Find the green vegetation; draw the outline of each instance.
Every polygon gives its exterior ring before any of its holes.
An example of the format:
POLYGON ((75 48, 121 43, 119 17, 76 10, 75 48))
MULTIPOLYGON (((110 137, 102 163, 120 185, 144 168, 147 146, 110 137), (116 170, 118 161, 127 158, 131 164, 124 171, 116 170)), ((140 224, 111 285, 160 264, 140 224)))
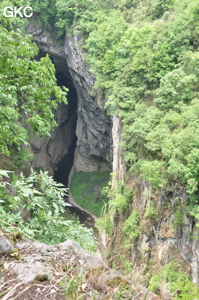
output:
MULTIPOLYGON (((104 195, 110 199, 111 199, 111 202, 109 204, 109 211, 112 212, 122 213, 123 212, 128 208, 128 204, 131 202, 132 198, 132 192, 130 188, 129 188, 120 181, 119 180, 115 180, 113 185, 112 186, 112 181, 109 181, 108 186, 104 187, 103 192, 104 195)), ((105 213, 106 215, 106 212, 103 212, 103 214, 105 213)))
MULTIPOLYGON (((107 199, 102 200, 101 189, 108 181, 108 173, 75 173, 70 187, 76 202, 98 216, 103 205, 109 199, 109 213, 105 212, 101 221, 104 225, 106 233, 116 235, 118 230, 112 226, 113 215, 126 218, 118 225, 123 234, 127 238, 128 246, 140 236, 140 212, 133 201, 130 179, 134 177, 152 185, 153 200, 169 183, 186 187, 187 199, 176 208, 176 204, 170 206, 174 214, 174 227, 178 229, 182 227, 184 215, 188 213, 194 217, 199 227, 199 208, 198 204, 199 182, 199 27, 199 0, 131 0, 43 0, 29 0, 29 4, 34 8, 36 22, 56 30, 58 38, 62 38, 64 33, 70 34, 73 30, 83 36, 79 44, 84 46, 87 62, 96 77, 95 88, 107 99, 105 107, 110 115, 116 114, 120 117, 122 128, 121 152, 127 165, 127 175, 122 182, 116 180, 106 188, 107 199)), ((51 129, 56 125, 52 113, 52 108, 56 108, 59 101, 66 101, 64 92, 57 88, 54 76, 54 69, 48 56, 38 62, 31 60, 37 53, 37 49, 29 37, 11 29, 8 20, 3 20, 0 29, 1 53, 0 58, 1 127, 0 132, 0 151, 9 156, 12 146, 19 147, 27 142, 28 135, 27 124, 41 135, 49 134, 51 129), (19 122, 21 118, 26 118, 24 127, 19 122)), ((199 296, 198 289, 189 281, 189 277, 178 269, 178 264, 168 263, 150 279, 149 288, 158 293, 162 285, 166 286, 167 293, 176 299, 192 299, 199 296)), ((158 214, 155 201, 146 208, 144 216, 149 224, 157 221, 158 214)), ((14 205, 6 197, 3 205, 14 205)), ((37 215, 42 223, 43 214, 37 215)), ((22 5, 25 0, 15 0, 22 5)), ((21 159, 23 162, 25 154, 21 154, 21 159)))
POLYGON ((199 289, 195 284, 190 282, 190 279, 188 275, 184 272, 180 270, 179 269, 179 265, 177 261, 172 261, 164 266, 160 271, 156 272, 156 275, 152 276, 150 280, 149 289, 159 294, 161 290, 161 296, 164 297, 172 297, 172 299, 179 300, 191 300, 198 297, 199 295, 199 289))
POLYGON ((184 214, 183 207, 182 205, 179 205, 176 210, 174 214, 174 227, 178 229, 181 229, 183 225, 184 218, 184 214))
MULTIPOLYGON (((89 229, 84 227, 78 223, 71 220, 67 220, 65 216, 66 208, 70 204, 66 204, 63 198, 67 191, 62 184, 55 182, 51 176, 46 172, 37 173, 32 171, 29 177, 27 178, 21 173, 19 177, 14 176, 10 185, 7 181, 0 184, 0 204, 1 226, 8 230, 17 230, 20 232, 27 234, 31 237, 45 243, 54 244, 62 242, 71 239, 79 243, 81 246, 90 251, 94 251, 95 247, 95 242, 92 236, 92 231, 89 229), (13 225, 13 227, 7 225, 13 225)), ((0 176, 4 176, 9 177, 9 172, 0 170, 0 176)))
MULTIPOLYGON (((78 299, 78 297, 83 280, 83 275, 81 274, 76 274, 76 276, 72 278, 64 278, 64 280, 59 282, 59 283, 63 289, 64 293, 64 298, 65 300, 69 299, 74 300, 78 299), (71 293, 71 297, 70 299, 70 295, 71 293)), ((83 297, 79 298, 80 299, 83 297)))
MULTIPOLYGON (((91 67, 92 72, 96 75, 96 87, 107 96, 108 100, 105 106, 112 115, 117 110, 122 122, 123 141, 121 146, 124 151, 124 158, 132 175, 138 175, 151 183, 154 189, 158 190, 164 187, 170 181, 176 181, 186 186, 189 197, 188 205, 190 213, 198 219, 198 212, 195 206, 199 185, 199 171, 198 167, 199 145, 197 137, 199 129, 198 116, 199 101, 198 94, 198 81, 199 77, 198 68, 198 37, 199 33, 198 22, 198 1, 194 0, 174 1, 149 1, 145 4, 144 2, 107 0, 99 7, 99 1, 92 1, 92 5, 87 1, 70 1, 66 3, 62 0, 56 0, 55 21, 54 26, 64 30, 72 23, 83 34, 85 41, 85 48, 87 52, 87 60, 91 67)), ((120 195, 118 201, 123 204, 124 198, 120 195)))
POLYGON ((156 218, 158 214, 157 210, 154 203, 152 201, 150 204, 149 202, 148 208, 147 206, 146 213, 144 215, 145 218, 149 218, 156 219, 156 218))
POLYGON ((107 185, 110 176, 109 172, 78 172, 73 175, 71 182, 71 192, 76 203, 93 214, 100 217, 100 213, 103 206, 107 201, 108 203, 108 199, 107 197, 103 197, 102 192, 103 187, 107 185))
POLYGON ((197 191, 198 176, 197 167, 198 143, 196 138, 198 127, 198 114, 197 83, 198 79, 197 68, 197 52, 198 42, 196 38, 197 32, 196 22, 190 25, 191 14, 189 5, 182 14, 175 14, 175 10, 172 10, 173 22, 166 20, 156 20, 150 23, 142 22, 139 26, 128 24, 128 29, 120 12, 117 25, 115 12, 107 16, 105 20, 99 24, 97 29, 91 32, 87 40, 88 59, 94 71, 98 76, 97 87, 108 89, 109 99, 106 105, 113 113, 117 108, 123 123, 123 146, 125 159, 129 167, 129 171, 134 174, 139 172, 142 177, 151 182, 156 190, 170 180, 176 180, 187 185, 187 191, 190 195, 197 191), (112 35, 109 28, 114 28, 118 35, 112 35))
MULTIPOLYGON (((83 33, 85 41, 85 48, 87 52, 87 60, 96 76, 96 87, 106 94, 108 99, 106 107, 112 115, 117 109, 123 125, 123 139, 124 158, 132 174, 137 174, 153 184, 154 189, 161 189, 168 181, 177 181, 182 184, 186 185, 191 205, 195 203, 199 179, 198 164, 199 146, 197 138, 198 126, 198 39, 198 0, 172 0, 164 1, 156 0, 147 2, 107 0, 102 2, 97 0, 92 1, 80 0, 82 1, 45 0, 41 5, 39 1, 30 1, 39 18, 48 26, 53 26, 62 33, 72 25, 83 33)), ((197 214, 192 207, 192 214, 197 214)))
POLYGON ((10 165, 11 169, 14 170, 22 170, 24 168, 24 164, 28 161, 32 161, 34 158, 33 154, 30 153, 29 149, 21 148, 20 151, 18 151, 13 147, 10 151, 10 155, 12 158, 10 165))
MULTIPOLYGON (((154 189, 161 189, 167 182, 176 181, 186 186, 189 197, 190 212, 197 218, 198 213, 194 207, 199 187, 199 171, 198 167, 199 147, 197 136, 199 131, 198 118, 198 110, 199 106, 198 89, 199 70, 198 65, 199 57, 198 53, 199 39, 198 15, 199 5, 197 0, 161 0, 145 1, 111 0, 102 1, 96 0, 67 1, 61 0, 46 0, 42 2, 30 0, 30 4, 38 14, 36 18, 50 27, 56 27, 59 36, 72 26, 84 35, 84 47, 87 53, 87 59, 92 71, 96 76, 96 88, 106 95, 108 100, 105 105, 111 115, 117 110, 122 122, 122 129, 124 157, 131 174, 138 174, 142 178, 152 183, 154 189)), ((38 130, 38 123, 35 117, 27 122, 38 130)), ((22 130, 21 135, 25 135, 22 130)))
POLYGON ((128 237, 129 244, 130 246, 131 242, 135 242, 135 241, 138 237, 140 233, 139 224, 139 215, 138 210, 134 210, 129 217, 125 220, 124 225, 122 230, 128 237))
POLYGON ((106 203, 105 203, 101 210, 101 212, 100 216, 96 221, 95 223, 97 228, 99 232, 105 234, 106 238, 107 238, 111 237, 112 231, 113 233, 114 225, 113 220, 111 220, 111 217, 109 213, 109 204, 110 202, 106 203))
POLYGON ((56 125, 52 109, 56 109, 61 101, 67 104, 66 96, 66 92, 56 85, 55 69, 48 55, 38 61, 32 59, 39 53, 36 44, 32 43, 32 37, 28 35, 23 35, 18 28, 15 32, 6 18, 0 16, 0 42, 1 46, 0 63, 0 114, 1 118, 0 135, 0 153, 6 155, 10 155, 10 150, 14 145, 19 151, 24 144, 27 145, 30 129, 42 136, 46 135, 50 136, 50 132, 56 125))

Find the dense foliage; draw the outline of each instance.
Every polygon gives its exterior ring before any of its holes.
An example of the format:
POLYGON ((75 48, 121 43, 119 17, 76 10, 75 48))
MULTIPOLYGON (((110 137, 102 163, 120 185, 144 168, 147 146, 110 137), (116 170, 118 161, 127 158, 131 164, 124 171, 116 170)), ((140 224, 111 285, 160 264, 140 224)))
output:
POLYGON ((171 1, 156 1, 145 3, 134 1, 124 1, 122 4, 116 1, 105 1, 100 10, 96 9, 98 1, 94 1, 92 7, 83 8, 73 5, 73 11, 77 28, 81 29, 85 37, 86 44, 87 58, 92 70, 96 75, 96 87, 106 94, 108 99, 106 107, 112 115, 116 113, 120 116, 123 125, 122 129, 124 157, 131 174, 137 174, 151 183, 155 189, 160 189, 167 183, 173 181, 185 185, 189 200, 190 213, 198 219, 197 196, 199 189, 199 171, 198 167, 199 153, 199 145, 197 137, 199 129, 198 117, 199 113, 198 83, 199 75, 199 57, 198 44, 199 29, 198 25, 199 17, 199 5, 197 0, 171 1))
MULTIPOLYGON (((186 210, 199 221, 198 195, 199 189, 199 144, 198 140, 199 124, 199 8, 199 0, 150 0, 146 1, 128 0, 43 0, 29 0, 30 5, 35 9, 35 22, 43 22, 47 27, 55 29, 60 39, 66 31, 68 35, 74 30, 81 33, 87 61, 92 71, 96 76, 96 89, 104 95, 107 100, 105 107, 111 115, 117 114, 121 118, 123 142, 121 144, 129 173, 150 182, 154 190, 161 191, 170 181, 186 187, 188 198, 185 202, 186 210)), ((118 214, 127 210, 132 196, 123 184, 118 182, 106 192, 112 200, 109 207, 118 214)), ((185 282, 183 287, 178 280, 176 267, 173 271, 169 264, 162 272, 166 270, 171 271, 172 278, 166 278, 166 283, 170 283, 170 292, 178 291, 177 299, 185 299, 189 292, 184 290, 188 285, 188 278, 181 274, 181 279, 185 282)), ((127 218, 122 229, 123 233, 132 240, 136 240, 140 233, 138 226, 140 220, 138 210, 134 210, 127 218)), ((5 110, 8 104, 15 107, 16 100, 12 100, 16 93, 13 89, 12 64, 8 64, 7 68, 10 73, 6 74, 6 81, 11 88, 6 90, 6 101, 5 110)), ((7 134, 2 135, 7 146, 11 140, 18 145, 21 140, 15 141, 14 137, 24 137, 26 133, 24 127, 8 128, 9 141, 6 141, 7 134)), ((19 51, 14 61, 19 70, 16 76, 21 75, 23 51, 30 60, 25 50, 21 51, 28 44, 34 54, 34 45, 30 47, 29 38, 25 37, 25 43, 15 50, 19 51)), ((25 102, 16 102, 27 115, 27 121, 39 132, 39 122, 29 119, 29 114, 42 117, 34 108, 34 102, 30 112, 25 102)), ((20 44, 20 38, 4 26, 2 30, 2 44, 4 35, 8 36, 14 48, 17 40, 20 44)), ((20 88, 18 98, 26 91, 32 103, 33 90, 22 79, 22 89, 19 81, 20 88)), ((144 214, 146 218, 156 219, 157 213, 153 203, 144 214)), ((157 291, 162 273, 151 279, 150 286, 152 290, 157 291)), ((15 115, 11 115, 17 127, 21 110, 14 109, 15 115)), ((29 61, 26 73, 31 74, 35 72, 33 61, 29 61)), ((175 218, 182 221, 182 213, 177 210, 175 218)), ((44 110, 44 116, 41 125, 45 124, 45 119, 49 112, 45 112, 46 104, 44 110)), ((190 290, 195 298, 195 288, 190 284, 190 290)), ((111 232, 109 219, 105 224, 111 232)), ((34 80, 29 85, 38 87, 34 80)), ((3 151, 8 154, 9 146, 3 151)), ((55 93, 52 89, 50 94, 55 93)))
MULTIPOLYGON (((199 131, 199 99, 198 95, 199 69, 199 25, 199 4, 197 0, 160 0, 138 1, 134 0, 86 1, 74 1, 54 0, 56 9, 53 14, 54 24, 50 23, 50 19, 46 21, 47 26, 56 26, 59 37, 65 31, 71 31, 71 25, 83 35, 87 61, 96 77, 95 87, 104 94, 107 101, 105 106, 111 115, 116 114, 120 117, 122 124, 122 133, 123 141, 121 145, 129 173, 150 182, 154 190, 161 190, 170 182, 175 182, 186 187, 188 198, 184 204, 189 212, 199 221, 198 197, 199 187, 199 145, 197 136, 199 131)), ((188 299, 190 290, 195 297, 199 292, 189 282, 188 277, 182 274, 180 283, 176 276, 177 272, 175 268, 172 274, 173 278, 168 277, 165 281, 168 286, 168 290, 178 299, 188 299)), ((111 211, 114 207, 117 214, 129 209, 128 200, 130 195, 119 182, 107 191, 111 199, 109 207, 111 211)), ((126 220, 122 230, 131 243, 137 239, 140 233, 139 228, 139 213, 135 209, 126 220)), ((145 217, 155 220, 157 213, 155 206, 151 205, 145 213, 145 217)), ((151 288, 157 292, 156 282, 160 283, 160 277, 167 267, 162 272, 151 280, 151 288)), ((111 231, 110 220, 104 218, 104 225, 107 231, 111 231)), ((40 8, 41 17, 45 16, 40 8)))
POLYGON ((179 265, 178 261, 175 260, 167 264, 150 279, 150 283, 149 287, 151 291, 157 292, 160 290, 164 291, 161 296, 164 298, 171 297, 176 300, 191 300, 195 298, 193 297, 198 297, 199 291, 199 289, 194 283, 190 282, 190 278, 189 277, 185 272, 181 271, 179 271, 179 265))
MULTIPOLYGON (((31 237, 47 244, 54 244, 66 241, 68 239, 76 240, 81 246, 93 252, 95 248, 95 242, 92 236, 92 230, 84 227, 77 222, 67 218, 66 213, 66 209, 69 205, 64 200, 64 195, 67 195, 67 191, 62 184, 55 182, 51 176, 46 172, 35 173, 33 170, 27 179, 21 172, 20 176, 13 176, 13 179, 11 183, 5 182, 0 183, 0 217, 1 215, 0 226, 10 231, 14 230, 14 231, 18 230, 20 233, 27 234, 31 237)), ((0 170, 0 176, 4 176, 9 177, 9 172, 0 170)))
POLYGON ((40 135, 50 135, 50 131, 56 126, 52 109, 56 109, 60 101, 67 103, 66 96, 66 92, 57 86, 55 75, 55 69, 49 57, 47 56, 38 61, 32 59, 39 53, 36 44, 32 43, 32 37, 28 35, 24 35, 18 30, 13 30, 8 20, 1 16, 0 31, 0 42, 1 46, 0 61, 0 125, 0 154, 10 155, 10 148, 14 145, 18 147, 26 143, 31 129, 40 135))
POLYGON ((140 173, 140 176, 153 183, 155 188, 162 187, 167 181, 178 181, 187 185, 187 192, 191 195, 198 191, 199 174, 197 170, 197 161, 199 146, 197 139, 198 123, 198 38, 197 20, 194 13, 193 4, 197 7, 197 3, 192 0, 190 5, 184 4, 184 11, 179 14, 175 14, 175 6, 162 18, 149 23, 143 21, 139 26, 127 24, 123 18, 123 14, 114 12, 108 15, 88 37, 87 42, 88 60, 97 76, 97 86, 107 91, 109 99, 105 106, 113 113, 117 110, 123 124, 123 135, 124 141, 122 146, 125 151, 125 159, 132 174, 140 173))

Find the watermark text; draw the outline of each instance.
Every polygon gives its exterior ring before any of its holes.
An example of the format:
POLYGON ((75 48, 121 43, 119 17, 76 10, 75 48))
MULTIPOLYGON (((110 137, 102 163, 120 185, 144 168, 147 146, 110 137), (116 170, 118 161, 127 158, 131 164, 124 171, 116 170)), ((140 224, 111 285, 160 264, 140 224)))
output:
POLYGON ((33 8, 29 6, 25 7, 21 7, 17 8, 18 7, 12 7, 8 6, 3 9, 3 15, 6 17, 19 17, 23 18, 24 17, 28 17, 26 18, 32 17, 33 13, 33 8))

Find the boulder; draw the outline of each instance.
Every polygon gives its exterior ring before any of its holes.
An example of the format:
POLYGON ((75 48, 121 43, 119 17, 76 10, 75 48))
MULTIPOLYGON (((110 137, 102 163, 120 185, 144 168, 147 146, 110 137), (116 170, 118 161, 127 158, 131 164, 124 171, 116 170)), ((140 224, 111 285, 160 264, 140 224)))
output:
POLYGON ((10 254, 14 249, 13 245, 9 242, 9 241, 4 235, 0 233, 0 255, 10 254))

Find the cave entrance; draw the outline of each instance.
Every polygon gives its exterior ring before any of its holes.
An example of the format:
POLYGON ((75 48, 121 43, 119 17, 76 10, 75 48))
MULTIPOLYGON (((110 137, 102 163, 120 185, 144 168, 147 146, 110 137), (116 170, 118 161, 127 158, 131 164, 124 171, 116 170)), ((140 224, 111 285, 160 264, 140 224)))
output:
POLYGON ((76 90, 74 86, 70 77, 69 73, 67 73, 67 69, 64 69, 58 64, 53 60, 56 70, 56 74, 57 82, 59 86, 64 86, 69 89, 67 96, 68 101, 67 108, 68 118, 62 126, 66 127, 64 139, 66 144, 69 146, 67 152, 58 163, 54 171, 54 180, 65 185, 68 188, 68 180, 69 174, 73 165, 74 155, 76 147, 77 137, 75 133, 76 132, 77 116, 77 95, 76 90))
MULTIPOLYGON (((60 183, 64 184, 65 187, 68 187, 68 180, 69 174, 73 165, 74 156, 76 147, 77 138, 76 134, 77 116, 77 92, 68 66, 65 58, 58 55, 52 55, 48 53, 52 62, 54 65, 56 73, 55 74, 57 81, 58 86, 62 87, 66 87, 68 90, 67 96, 68 104, 60 103, 57 109, 54 111, 55 119, 58 125, 54 130, 51 137, 43 147, 44 148, 40 147, 38 151, 37 150, 36 145, 34 151, 40 155, 44 155, 44 162, 42 162, 45 170, 46 165, 49 170, 54 172, 54 180, 60 183)), ((40 50, 38 54, 34 59, 39 61, 42 57, 46 57, 47 52, 40 50)), ((41 162, 41 156, 40 159, 41 162)))

